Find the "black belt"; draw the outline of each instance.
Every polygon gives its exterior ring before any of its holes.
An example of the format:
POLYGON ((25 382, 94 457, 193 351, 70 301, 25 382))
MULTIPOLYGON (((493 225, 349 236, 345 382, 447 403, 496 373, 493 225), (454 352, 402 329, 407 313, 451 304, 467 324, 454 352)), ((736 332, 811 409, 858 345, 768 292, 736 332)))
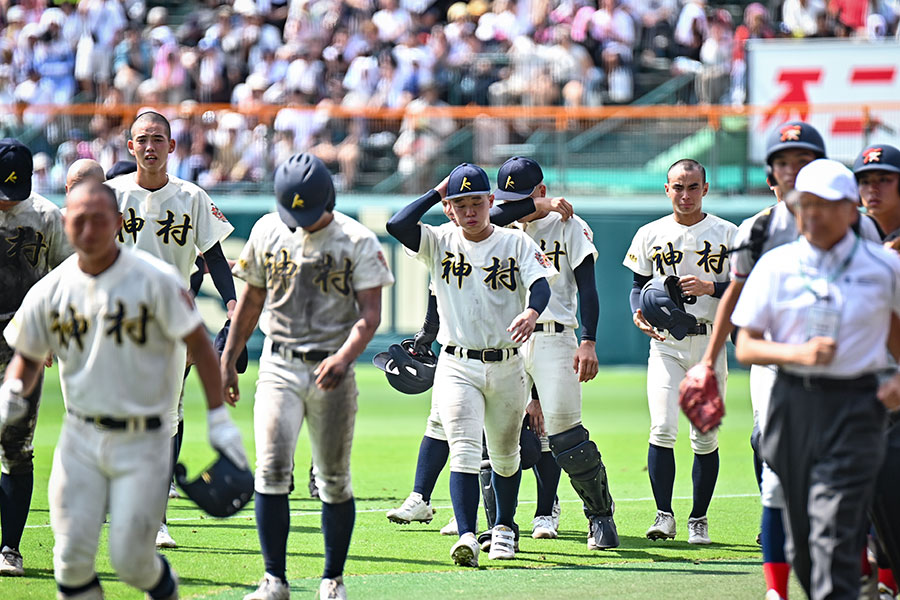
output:
POLYGON ((314 350, 303 352, 291 349, 278 342, 273 342, 271 346, 272 352, 283 356, 287 354, 292 357, 311 362, 317 362, 323 360, 328 357, 331 353, 326 351, 314 350))
POLYGON ((791 384, 801 386, 807 389, 850 390, 873 390, 878 388, 878 381, 875 374, 868 374, 858 377, 850 379, 808 375, 795 375, 779 369, 778 376, 791 384))
POLYGON ((693 326, 692 326, 687 329, 686 335, 703 335, 707 334, 711 327, 704 323, 699 323, 693 326))
POLYGON ((556 321, 548 323, 538 323, 535 325, 534 332, 552 331, 556 333, 561 333, 565 330, 565 326, 562 324, 556 321))
POLYGON ((128 431, 152 431, 160 428, 162 424, 162 419, 157 416, 138 416, 121 419, 112 417, 102 416, 87 416, 81 415, 69 410, 68 414, 86 423, 94 425, 98 429, 105 430, 128 431))
POLYGON ((463 356, 483 362, 499 362, 518 354, 518 348, 494 349, 475 350, 471 349, 464 349, 456 346, 448 345, 443 347, 443 352, 458 356, 457 351, 461 352, 463 356))

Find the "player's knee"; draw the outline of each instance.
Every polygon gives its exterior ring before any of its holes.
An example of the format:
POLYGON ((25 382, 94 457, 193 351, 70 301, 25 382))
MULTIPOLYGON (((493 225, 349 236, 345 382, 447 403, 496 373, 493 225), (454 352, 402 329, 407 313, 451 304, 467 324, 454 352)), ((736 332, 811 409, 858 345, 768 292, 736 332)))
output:
POLYGON ((316 477, 316 483, 319 490, 319 497, 324 503, 335 504, 346 502, 353 497, 353 493, 350 474, 326 474, 318 473, 316 477))
POLYGON ((559 413, 550 413, 545 410, 544 415, 545 422, 544 422, 547 433, 551 436, 559 435, 582 425, 580 414, 577 412, 565 414, 559 413))
MULTIPOLYGON (((94 558, 93 554, 82 556, 70 556, 65 558, 58 556, 54 556, 54 573, 57 584, 72 589, 79 589, 91 582, 96 578, 94 558)), ((79 595, 77 596, 65 596, 68 598, 83 598, 79 595)), ((90 591, 85 588, 85 592, 90 591)))
POLYGON ((430 418, 426 426, 425 435, 430 438, 443 441, 446 441, 447 439, 446 435, 440 423, 431 421, 430 418))
POLYGON ((254 488, 257 493, 277 495, 290 493, 292 481, 291 470, 287 469, 266 467, 258 464, 254 479, 254 488))
POLYGON ((161 576, 161 565, 153 546, 145 548, 139 548, 137 544, 122 544, 114 553, 112 541, 110 539, 110 563, 120 580, 127 584, 142 590, 149 589, 155 586, 161 576))
POLYGON ((453 442, 450 447, 450 466, 452 471, 463 473, 476 474, 480 473, 480 467, 482 460, 482 447, 481 440, 467 439, 458 439, 453 442))
POLYGON ((710 454, 718 449, 718 441, 716 431, 714 430, 706 434, 703 434, 692 436, 691 445, 694 454, 703 455, 710 454))
POLYGON ((519 452, 507 455, 503 455, 493 454, 490 459, 491 467, 496 474, 503 477, 512 477, 517 473, 521 465, 519 452))
MULTIPOLYGON (((674 448, 677 437, 677 429, 664 426, 662 427, 653 427, 650 434, 649 443, 653 445, 665 448, 674 448)), ((692 448, 693 446, 693 439, 692 441, 692 448)))

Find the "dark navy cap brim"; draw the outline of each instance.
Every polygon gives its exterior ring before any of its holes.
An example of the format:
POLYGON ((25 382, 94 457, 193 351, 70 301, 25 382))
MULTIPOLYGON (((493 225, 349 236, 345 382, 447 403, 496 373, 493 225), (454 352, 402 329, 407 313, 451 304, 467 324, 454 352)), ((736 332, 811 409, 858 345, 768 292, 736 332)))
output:
POLYGON ((463 193, 454 194, 445 196, 445 200, 450 201, 459 198, 471 196, 488 195, 492 193, 490 189, 483 191, 470 191, 468 190, 463 193))
POLYGON ((494 197, 496 201, 500 201, 502 202, 523 200, 531 197, 534 191, 534 186, 526 191, 520 192, 509 192, 497 189, 494 193, 494 197))
POLYGON ((324 205, 319 211, 315 210, 293 211, 284 207, 280 203, 276 203, 277 210, 283 222, 289 227, 293 229, 307 227, 315 223, 321 217, 324 212, 324 205))

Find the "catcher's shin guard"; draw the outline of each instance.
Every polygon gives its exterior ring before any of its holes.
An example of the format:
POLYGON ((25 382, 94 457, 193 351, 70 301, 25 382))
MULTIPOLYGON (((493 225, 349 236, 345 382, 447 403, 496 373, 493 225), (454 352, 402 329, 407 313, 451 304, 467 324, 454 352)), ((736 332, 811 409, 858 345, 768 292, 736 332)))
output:
POLYGON ((896 422, 887 432, 887 445, 885 459, 877 481, 876 488, 870 511, 870 515, 876 530, 879 543, 885 554, 896 579, 900 582, 900 514, 897 509, 897 499, 900 494, 900 422, 896 422))
POLYGON ((492 484, 492 477, 493 471, 489 460, 483 459, 479 476, 480 478, 482 497, 487 521, 488 529, 492 528, 495 524, 497 511, 495 494, 492 484))
POLYGON ((613 502, 610 494, 606 471, 601 459, 601 455, 595 443, 589 439, 589 433, 581 424, 562 433, 549 436, 549 445, 557 464, 569 475, 572 486, 584 503, 585 516, 611 516, 613 511, 613 502))

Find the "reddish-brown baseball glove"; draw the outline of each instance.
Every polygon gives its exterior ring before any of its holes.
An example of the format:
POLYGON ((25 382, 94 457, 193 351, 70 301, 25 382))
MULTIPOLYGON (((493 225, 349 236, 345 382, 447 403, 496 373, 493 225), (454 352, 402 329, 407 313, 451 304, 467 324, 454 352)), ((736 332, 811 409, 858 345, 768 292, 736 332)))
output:
POLYGON ((690 421, 701 433, 705 433, 719 425, 725 413, 724 403, 719 392, 719 388, 714 370, 703 364, 698 364, 688 370, 680 385, 679 392, 679 405, 690 421))

